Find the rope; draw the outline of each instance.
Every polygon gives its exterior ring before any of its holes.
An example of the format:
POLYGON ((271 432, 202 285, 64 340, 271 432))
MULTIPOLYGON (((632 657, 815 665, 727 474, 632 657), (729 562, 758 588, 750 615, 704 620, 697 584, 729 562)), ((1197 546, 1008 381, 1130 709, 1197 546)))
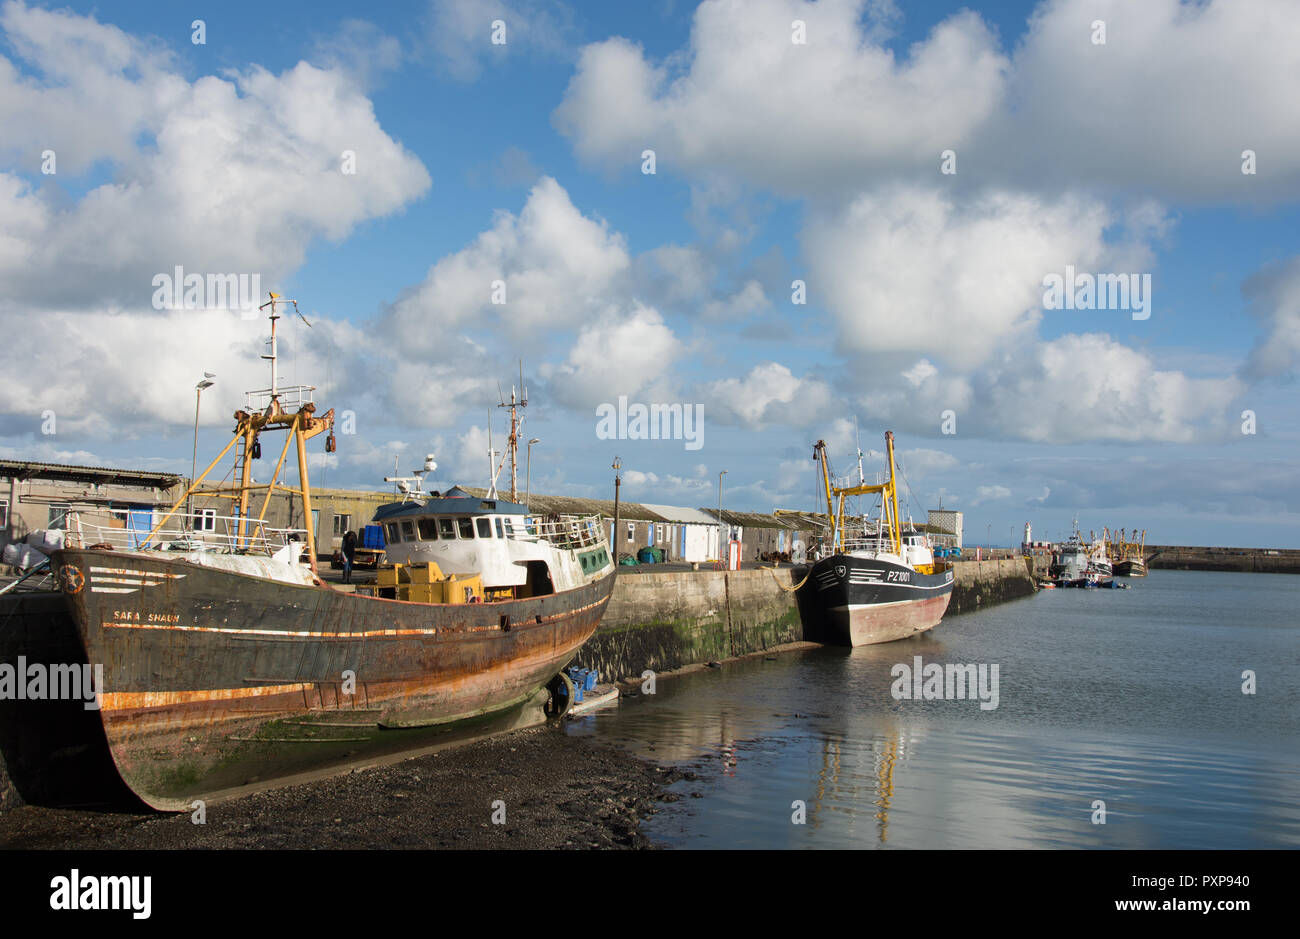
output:
POLYGON ((811 565, 809 568, 808 574, 796 585, 792 587, 787 587, 781 583, 776 574, 778 568, 774 566, 769 568, 764 568, 772 574, 774 580, 779 588, 786 592, 792 593, 798 590, 807 582, 811 575, 811 565))

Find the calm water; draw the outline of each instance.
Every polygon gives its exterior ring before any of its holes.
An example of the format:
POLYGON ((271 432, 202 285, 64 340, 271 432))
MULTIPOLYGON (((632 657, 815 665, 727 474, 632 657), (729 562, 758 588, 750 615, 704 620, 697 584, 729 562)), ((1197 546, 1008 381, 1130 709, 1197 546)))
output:
POLYGON ((648 759, 693 766, 701 778, 672 786, 683 797, 644 823, 648 836, 671 847, 968 848, 1064 847, 1191 848, 1300 847, 1300 576, 1156 571, 1129 590, 1058 590, 946 621, 924 638, 849 650, 828 648, 745 662, 659 682, 657 692, 573 721, 569 731, 615 742, 648 759), (927 663, 999 665, 999 701, 996 710, 981 710, 978 701, 894 700, 890 668, 917 655, 927 663), (1244 669, 1257 673, 1256 695, 1241 693, 1244 669), (1106 802, 1106 825, 1090 822, 1096 799, 1106 802), (792 824, 794 800, 806 803, 806 825, 792 824))

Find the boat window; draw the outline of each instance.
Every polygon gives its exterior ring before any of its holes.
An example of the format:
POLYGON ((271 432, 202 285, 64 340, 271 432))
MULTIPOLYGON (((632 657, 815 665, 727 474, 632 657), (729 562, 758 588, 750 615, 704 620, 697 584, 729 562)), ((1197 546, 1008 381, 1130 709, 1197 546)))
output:
POLYGON ((455 539, 455 528, 453 520, 454 519, 443 517, 438 519, 439 534, 442 539, 455 539))
POLYGON ((401 527, 404 541, 416 541, 414 523, 408 520, 403 520, 401 523, 401 527))
POLYGON ((437 532, 436 519, 432 518, 419 518, 418 523, 419 536, 423 540, 437 540, 437 532))
POLYGON ((396 523, 389 523, 385 526, 386 530, 387 540, 390 543, 397 543, 401 540, 398 533, 398 528, 396 523))
POLYGON ((473 528, 472 519, 465 517, 459 517, 456 519, 457 523, 459 537, 463 539, 473 539, 473 528))
POLYGON ((492 538, 491 519, 484 517, 480 517, 476 519, 478 535, 481 538, 492 538))
POLYGON ((505 538, 506 536, 503 520, 498 516, 495 520, 496 537, 501 538, 505 538))

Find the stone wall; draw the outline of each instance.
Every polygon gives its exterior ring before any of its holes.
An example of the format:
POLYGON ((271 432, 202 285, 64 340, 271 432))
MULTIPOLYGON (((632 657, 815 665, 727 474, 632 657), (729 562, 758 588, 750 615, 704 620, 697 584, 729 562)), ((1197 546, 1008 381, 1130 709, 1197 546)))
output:
POLYGON ((772 572, 767 570, 711 571, 620 575, 599 629, 580 652, 575 664, 598 669, 603 679, 639 676, 646 668, 659 672, 760 651, 802 639, 802 629, 793 594, 779 589, 777 577, 787 587, 792 586, 790 568, 772 572))
POLYGON ((1032 595, 1036 590, 1036 584, 1030 573, 1030 563, 1021 558, 959 562, 954 563, 955 582, 952 599, 946 615, 955 615, 971 612, 992 605, 1032 595))
MULTIPOLYGON (((620 574, 601 626, 580 652, 575 664, 598 669, 603 680, 639 676, 646 668, 657 672, 748 654, 805 639, 793 593, 780 588, 793 586, 792 568, 775 571, 761 569, 724 572, 717 571, 620 574)), ((1036 585, 1023 558, 956 562, 954 592, 947 615, 955 615, 1034 594, 1036 585)))

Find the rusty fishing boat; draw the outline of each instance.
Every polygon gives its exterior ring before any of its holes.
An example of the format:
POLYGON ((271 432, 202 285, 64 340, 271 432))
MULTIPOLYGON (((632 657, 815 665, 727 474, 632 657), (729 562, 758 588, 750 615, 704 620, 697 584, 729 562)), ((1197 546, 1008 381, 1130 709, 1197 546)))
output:
POLYGON ((117 772, 138 797, 156 809, 171 810, 380 754, 407 752, 450 728, 517 726, 563 712, 574 696, 562 669, 596 629, 612 591, 616 573, 598 517, 534 517, 518 499, 514 481, 520 419, 512 392, 509 498, 475 498, 460 489, 426 495, 419 486, 376 514, 389 529, 391 567, 381 569, 374 587, 350 591, 325 582, 317 569, 311 506, 307 442, 325 434, 327 453, 335 450, 334 411, 318 413, 311 386, 280 386, 276 372, 276 322, 289 300, 272 293, 269 307, 271 385, 248 395, 227 445, 145 537, 70 519, 64 545, 50 560, 89 662, 103 665, 98 711, 117 772), (278 489, 299 497, 305 530, 271 529, 265 521, 270 495, 278 489), (269 482, 256 484, 250 472, 263 438, 279 430, 286 438, 269 482), (195 494, 230 499, 230 515, 196 525, 186 506, 195 494), (204 483, 232 450, 235 454, 229 485, 204 483), (297 487, 280 478, 291 450, 298 465, 297 487))

